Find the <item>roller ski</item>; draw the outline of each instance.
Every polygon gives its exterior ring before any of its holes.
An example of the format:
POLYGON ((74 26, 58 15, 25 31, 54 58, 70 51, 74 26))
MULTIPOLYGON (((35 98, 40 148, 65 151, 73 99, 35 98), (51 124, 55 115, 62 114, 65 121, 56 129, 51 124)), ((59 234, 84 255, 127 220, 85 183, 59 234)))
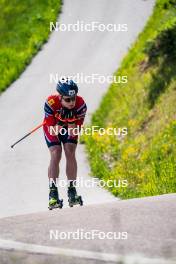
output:
POLYGON ((72 206, 79 204, 81 207, 83 204, 83 202, 82 197, 77 195, 76 188, 74 186, 70 186, 69 188, 68 186, 68 202, 70 207, 74 207, 72 206))
POLYGON ((63 199, 59 199, 57 187, 53 186, 50 188, 49 197, 49 204, 48 209, 50 210, 60 208, 60 210, 63 206, 63 199))

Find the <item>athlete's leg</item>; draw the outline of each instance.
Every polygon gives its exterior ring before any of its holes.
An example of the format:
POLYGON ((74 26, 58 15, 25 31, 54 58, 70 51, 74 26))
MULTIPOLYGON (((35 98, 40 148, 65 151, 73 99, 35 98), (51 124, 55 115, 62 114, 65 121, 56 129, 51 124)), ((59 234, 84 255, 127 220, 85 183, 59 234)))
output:
POLYGON ((61 145, 57 145, 49 147, 50 154, 50 158, 51 157, 49 166, 48 171, 48 176, 50 183, 53 181, 55 182, 53 183, 57 183, 57 179, 59 175, 59 165, 61 158, 62 153, 62 149, 61 145))
POLYGON ((66 143, 64 144, 64 148, 66 159, 66 174, 69 181, 75 181, 77 176, 77 163, 75 154, 77 145, 78 144, 72 143, 68 142, 70 143, 66 143))
POLYGON ((69 181, 68 192, 68 198, 69 206, 71 207, 77 204, 83 205, 82 197, 78 195, 75 187, 77 175, 77 163, 75 154, 77 145, 77 141, 74 142, 76 143, 72 143, 68 142, 64 144, 64 149, 66 157, 66 171, 67 177, 69 181))

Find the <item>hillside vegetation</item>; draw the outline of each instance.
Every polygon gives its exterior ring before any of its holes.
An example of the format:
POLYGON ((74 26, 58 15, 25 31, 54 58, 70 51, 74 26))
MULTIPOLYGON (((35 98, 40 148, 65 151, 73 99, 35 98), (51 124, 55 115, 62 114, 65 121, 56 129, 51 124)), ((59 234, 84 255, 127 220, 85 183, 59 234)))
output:
POLYGON ((0 71, 0 93, 8 87, 12 82, 18 78, 20 74, 31 61, 32 57, 41 49, 43 43, 48 39, 49 32, 49 25, 50 21, 55 21, 61 8, 61 0, 10 0, 12 1, 4 0, 0 0, 0 11, 1 9, 0 18, 0 71))
POLYGON ((157 0, 153 13, 148 22, 144 30, 139 36, 137 40, 128 53, 115 75, 128 75, 128 84, 118 84, 114 83, 110 86, 99 107, 93 116, 91 125, 97 125, 101 127, 128 127, 128 135, 124 137, 110 136, 106 135, 102 136, 97 133, 92 136, 84 136, 83 140, 86 144, 89 156, 91 166, 92 174, 102 179, 106 180, 110 179, 118 181, 124 179, 128 179, 128 184, 127 188, 121 187, 112 187, 108 189, 116 196, 123 198, 129 198, 138 197, 176 192, 176 108, 175 104, 176 100, 176 0, 157 0))

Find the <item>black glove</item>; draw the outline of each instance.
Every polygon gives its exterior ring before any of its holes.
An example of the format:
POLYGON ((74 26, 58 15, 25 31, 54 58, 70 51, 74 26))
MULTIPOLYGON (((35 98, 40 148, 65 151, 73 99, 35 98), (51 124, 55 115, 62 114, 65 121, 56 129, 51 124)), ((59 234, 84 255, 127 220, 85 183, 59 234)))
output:
POLYGON ((62 108, 60 112, 60 116, 62 120, 69 119, 75 119, 76 117, 76 111, 73 109, 62 108))

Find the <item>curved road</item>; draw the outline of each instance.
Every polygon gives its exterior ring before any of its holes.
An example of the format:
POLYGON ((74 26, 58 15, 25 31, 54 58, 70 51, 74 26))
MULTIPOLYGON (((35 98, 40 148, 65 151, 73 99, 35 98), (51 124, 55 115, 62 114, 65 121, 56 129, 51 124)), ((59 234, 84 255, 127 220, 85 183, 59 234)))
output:
MULTIPOLYGON (((38 54, 17 81, 13 83, 9 89, 1 95, 0 100, 1 129, 0 148, 0 175, 1 179, 0 192, 0 217, 47 210, 48 198, 48 189, 47 168, 49 160, 49 155, 43 138, 42 129, 29 138, 15 147, 15 149, 10 149, 10 145, 42 121, 43 115, 43 105, 45 100, 48 95, 55 92, 55 83, 50 81, 50 74, 55 74, 67 76, 81 73, 88 75, 95 73, 106 76, 111 74, 116 70, 131 44, 143 28, 149 15, 151 14, 154 0, 147 1, 135 0, 114 0, 110 1, 104 0, 94 0, 84 1, 78 0, 72 1, 68 0, 64 2, 62 13, 60 17, 60 22, 66 24, 71 23, 75 23, 79 20, 85 23, 96 21, 106 24, 110 23, 117 24, 128 24, 128 32, 64 32, 58 31, 52 33, 49 41, 38 54)), ((90 85, 85 83, 80 84, 80 93, 86 100, 88 107, 88 111, 87 122, 91 114, 97 107, 103 94, 106 90, 108 86, 106 83, 102 84, 96 82, 90 85)), ((109 201, 113 201, 115 198, 105 190, 96 187, 94 188, 81 188, 80 192, 86 204, 103 203, 109 201)), ((83 146, 79 145, 77 153, 79 167, 78 176, 89 179, 89 168, 86 159, 83 146)), ((62 188, 60 192, 65 201, 65 206, 67 206, 66 192, 62 188)), ((61 166, 61 179, 65 178, 64 161, 61 166)))
MULTIPOLYGON (((60 17, 62 23, 75 23, 79 20, 85 22, 98 21, 102 23, 128 24, 128 32, 115 33, 111 32, 53 32, 48 42, 33 60, 31 64, 20 77, 0 98, 1 131, 0 148, 0 175, 1 179, 0 192, 0 247, 0 262, 4 264, 17 263, 82 263, 108 263, 151 264, 174 263, 176 243, 175 220, 176 198, 174 194, 170 195, 123 201, 119 201, 109 193, 99 187, 79 189, 87 205, 83 207, 67 208, 51 212, 47 212, 48 192, 47 167, 49 159, 48 151, 44 143, 42 131, 39 131, 11 151, 10 145, 21 136, 34 126, 41 122, 43 114, 43 104, 46 97, 55 91, 55 83, 50 83, 49 78, 50 73, 61 75, 73 75, 77 73, 88 75, 95 73, 106 76, 111 74, 116 70, 131 44, 143 28, 149 15, 151 14, 154 0, 143 1, 139 0, 88 0, 64 1, 63 11, 60 17), (94 229, 106 232, 127 232, 128 240, 79 240, 67 239, 63 241, 49 239, 50 229, 67 232, 82 229, 86 232, 94 229), (15 215, 21 216, 8 217, 15 215)), ((109 85, 96 83, 89 85, 85 83, 80 84, 80 93, 85 99, 88 105, 87 123, 92 113, 96 108, 109 85)), ((83 146, 79 145, 77 155, 79 166, 78 177, 89 180, 89 168, 83 146)), ((61 177, 64 178, 64 158, 61 167, 61 177)), ((61 194, 66 202, 66 191, 60 189, 61 194)))

